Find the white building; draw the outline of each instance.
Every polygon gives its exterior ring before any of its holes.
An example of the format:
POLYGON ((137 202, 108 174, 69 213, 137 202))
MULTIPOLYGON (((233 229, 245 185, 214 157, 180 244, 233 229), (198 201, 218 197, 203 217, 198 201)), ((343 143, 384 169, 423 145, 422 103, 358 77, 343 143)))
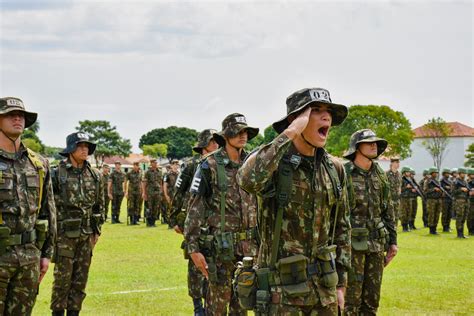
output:
MULTIPOLYGON (((470 144, 474 143, 474 128, 471 127, 458 122, 448 122, 450 129, 449 142, 444 157, 441 168, 456 168, 464 166, 466 151, 470 144)), ((416 172, 416 179, 420 179, 423 170, 435 165, 434 164, 432 157, 422 143, 430 137, 423 125, 413 130, 414 134, 414 140, 411 145, 412 156, 402 161, 401 162, 401 166, 411 166, 416 172)))

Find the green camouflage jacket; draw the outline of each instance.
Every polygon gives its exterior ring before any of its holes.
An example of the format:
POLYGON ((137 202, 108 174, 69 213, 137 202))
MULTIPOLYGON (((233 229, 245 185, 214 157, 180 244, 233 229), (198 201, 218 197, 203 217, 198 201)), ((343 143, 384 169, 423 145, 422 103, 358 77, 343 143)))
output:
POLYGON ((396 202, 400 200, 401 189, 402 181, 402 177, 399 171, 395 172, 389 170, 385 172, 388 179, 390 187, 391 196, 393 201, 396 202))
POLYGON ((367 228, 369 231, 368 246, 370 252, 383 252, 385 248, 385 244, 378 239, 377 232, 377 224, 382 221, 389 235, 388 242, 389 245, 397 245, 397 236, 393 206, 391 200, 388 181, 385 174, 381 169, 376 162, 373 162, 371 168, 367 171, 358 167, 350 160, 345 170, 351 170, 348 175, 353 191, 352 195, 354 200, 351 204, 350 217, 352 228, 367 228))
POLYGON ((126 178, 126 174, 122 171, 118 172, 114 169, 111 173, 109 177, 109 182, 113 183, 112 184, 112 195, 123 195, 124 193, 123 188, 123 184, 126 178))
MULTIPOLYGON (((293 162, 292 185, 288 204, 284 207, 282 228, 277 259, 283 258, 298 254, 302 254, 313 260, 324 247, 331 244, 331 237, 334 229, 334 243, 337 247, 336 252, 336 265, 340 286, 345 285, 347 272, 350 267, 351 258, 350 225, 348 215, 348 205, 345 173, 341 162, 336 158, 330 156, 322 149, 318 149, 315 157, 306 157, 298 153, 287 136, 282 133, 271 142, 249 156, 240 169, 238 175, 238 181, 242 188, 258 196, 258 218, 261 243, 258 255, 258 262, 261 267, 269 267, 277 210, 279 183, 278 185, 279 167, 286 158, 293 162), (338 179, 332 178, 328 170, 328 165, 335 167, 338 179), (339 189, 332 183, 339 180, 339 189)), ((335 300, 335 293, 331 293, 331 299, 335 300)))
POLYGON ((468 184, 467 184, 466 180, 465 180, 458 178, 454 181, 453 186, 453 198, 460 199, 465 199, 467 200, 469 196, 469 192, 466 192, 462 191, 462 189, 463 187, 468 188, 468 184))
POLYGON ((166 173, 163 178, 163 183, 167 183, 167 187, 168 195, 172 201, 175 193, 175 186, 177 179, 179 175, 179 172, 175 172, 169 171, 171 172, 166 173))
POLYGON ((82 234, 89 234, 93 233, 100 234, 102 225, 105 219, 104 200, 104 186, 102 181, 100 172, 94 168, 86 161, 81 169, 73 167, 69 160, 63 160, 53 171, 53 184, 55 200, 58 212, 58 232, 61 234, 65 232, 64 221, 72 219, 82 219, 81 230, 82 234))
POLYGON ((162 185, 162 173, 159 168, 152 170, 150 167, 145 173, 143 178, 143 182, 146 183, 146 193, 151 196, 152 195, 159 195, 161 191, 162 185))
POLYGON ((411 179, 404 176, 402 178, 401 194, 401 198, 415 198, 419 195, 415 192, 412 192, 413 187, 409 182, 409 180, 412 180, 412 182, 415 182, 411 179))
MULTIPOLYGON (((39 171, 32 160, 25 146, 21 144, 17 154, 8 153, 0 149, 0 197, 2 225, 8 227, 11 235, 22 234, 33 230, 38 219, 48 220, 48 234, 41 250, 41 257, 46 258, 52 257, 57 231, 57 216, 53 193, 50 170, 48 161, 39 155, 35 154, 38 159, 42 162, 45 174, 43 188, 40 189, 40 180, 39 171), (42 191, 41 208, 38 213, 40 191, 42 191)), ((14 264, 27 265, 38 261, 38 249, 34 243, 29 243, 25 245, 19 245, 8 247, 6 253, 0 256, 0 261, 2 265, 14 264)))
MULTIPOLYGON (((438 180, 429 178, 431 179, 425 179, 423 186, 423 192, 426 198, 434 199, 441 198, 443 197, 443 193, 440 191, 435 190, 440 184, 438 180)), ((421 182, 420 180, 420 184, 421 186, 421 182)))
MULTIPOLYGON (((193 179, 190 190, 193 195, 191 199, 185 224, 184 234, 189 253, 200 252, 198 240, 201 235, 201 228, 205 227, 209 229, 209 233, 213 235, 221 232, 221 213, 220 209, 221 195, 221 190, 218 184, 217 163, 216 159, 222 159, 225 168, 227 187, 225 194, 225 232, 241 233, 256 227, 256 201, 254 197, 246 192, 238 186, 236 178, 237 172, 240 165, 231 161, 228 157, 225 149, 221 148, 208 156, 199 166, 193 179)), ((239 241, 235 250, 235 254, 239 256, 255 256, 257 251, 255 239, 239 241)), ((246 154, 242 153, 242 160, 246 154)))
POLYGON ((140 194, 141 190, 142 174, 140 170, 135 172, 132 168, 132 170, 128 172, 126 176, 126 180, 128 180, 128 194, 140 194))

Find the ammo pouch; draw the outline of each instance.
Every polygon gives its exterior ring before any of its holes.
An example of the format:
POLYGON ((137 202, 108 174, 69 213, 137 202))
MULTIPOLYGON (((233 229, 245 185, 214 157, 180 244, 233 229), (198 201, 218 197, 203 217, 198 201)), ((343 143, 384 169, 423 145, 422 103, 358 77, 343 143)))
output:
POLYGON ((352 228, 351 239, 352 248, 357 251, 367 251, 368 249, 368 229, 366 228, 352 228))
POLYGON ((100 235, 101 233, 101 229, 102 215, 100 214, 92 214, 91 217, 91 227, 94 233, 100 235))
POLYGON ((241 307, 246 310, 252 310, 255 306, 256 301, 257 283, 257 277, 255 269, 245 269, 240 271, 235 277, 236 278, 235 291, 237 294, 238 300, 241 307))
POLYGON ((69 219, 61 221, 61 229, 63 230, 67 238, 76 238, 80 237, 81 233, 82 219, 78 218, 80 219, 69 219))
POLYGON ((37 237, 36 243, 37 241, 37 246, 40 250, 42 249, 47 236, 48 232, 49 223, 48 220, 37 220, 35 224, 35 228, 37 237))
POLYGON ((320 249, 316 259, 317 273, 319 279, 321 283, 324 287, 329 288, 335 287, 338 283, 338 277, 337 273, 335 260, 336 256, 336 245, 331 245, 320 249))
POLYGON ((375 235, 377 240, 383 245, 385 245, 388 241, 388 233, 382 221, 378 222, 375 228, 375 235))
POLYGON ((0 226, 0 256, 6 253, 6 249, 9 245, 9 240, 11 232, 10 228, 6 226, 0 226))
POLYGON ((290 298, 294 298, 308 295, 311 290, 308 284, 308 265, 309 259, 305 256, 300 254, 280 259, 275 266, 278 272, 278 273, 274 276, 280 280, 276 282, 280 284, 284 295, 290 298))
POLYGON ((175 224, 179 227, 184 227, 184 225, 186 218, 186 212, 179 212, 179 213, 176 217, 176 222, 175 224))
POLYGON ((234 248, 234 242, 233 233, 229 232, 223 232, 221 233, 215 234, 214 243, 215 248, 216 252, 216 256, 220 261, 224 262, 235 261, 234 248))
POLYGON ((189 254, 187 250, 187 245, 185 240, 183 240, 181 244, 181 248, 183 251, 183 253, 184 259, 189 260, 190 258, 189 254))

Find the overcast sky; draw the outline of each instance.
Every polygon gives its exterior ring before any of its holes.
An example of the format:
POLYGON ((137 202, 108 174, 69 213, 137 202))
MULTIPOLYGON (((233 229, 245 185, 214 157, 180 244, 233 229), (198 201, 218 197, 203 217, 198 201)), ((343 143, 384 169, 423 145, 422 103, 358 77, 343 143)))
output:
POLYGON ((197 129, 212 128, 220 129, 221 120, 229 113, 238 112, 245 114, 250 125, 264 128, 282 117, 286 111, 285 98, 293 92, 304 87, 323 87, 329 89, 334 102, 350 105, 383 104, 404 112, 414 128, 436 116, 474 126, 473 83, 473 6, 471 1, 307 1, 254 1, 183 2, 135 1, 79 1, 1 0, 0 54, 1 62, 0 96, 20 96, 29 109, 39 113, 41 139, 49 146, 64 146, 66 135, 73 131, 80 119, 109 120, 125 138, 130 138, 137 153, 139 137, 154 128, 176 125, 197 129))

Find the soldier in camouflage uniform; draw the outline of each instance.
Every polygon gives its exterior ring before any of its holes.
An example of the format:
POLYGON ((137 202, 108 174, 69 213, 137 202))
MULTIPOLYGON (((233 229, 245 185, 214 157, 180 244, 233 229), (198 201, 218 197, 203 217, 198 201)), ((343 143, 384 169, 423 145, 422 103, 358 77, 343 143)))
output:
POLYGON ((246 155, 243 149, 249 140, 258 135, 258 128, 249 127, 244 116, 238 112, 227 116, 222 123, 222 132, 212 135, 221 148, 206 157, 197 169, 191 185, 192 200, 186 218, 184 234, 188 252, 195 265, 209 281, 208 291, 206 301, 206 315, 225 315, 228 309, 229 315, 241 315, 246 314, 240 307, 233 290, 231 282, 236 268, 235 264, 245 256, 253 257, 257 254, 256 233, 256 202, 253 196, 238 187, 236 178, 237 172, 246 155), (214 247, 205 247, 199 240, 213 240, 214 247))
POLYGON ((406 166, 401 169, 402 175, 401 200, 400 202, 401 214, 400 218, 404 232, 408 232, 411 231, 412 227, 411 219, 414 218, 414 213, 416 213, 417 205, 417 197, 418 195, 416 191, 415 186, 412 179, 412 168, 406 166))
MULTIPOLYGON (((219 148, 212 135, 217 131, 211 129, 205 129, 198 136, 198 144, 192 149, 201 156, 200 158, 194 157, 184 168, 177 179, 175 187, 176 192, 173 199, 172 206, 172 212, 170 218, 170 222, 176 232, 182 235, 184 228, 184 222, 186 217, 188 202, 189 204, 191 182, 198 165, 203 157, 219 148)), ((182 247, 185 254, 185 259, 188 259, 188 272, 187 276, 188 286, 188 294, 193 300, 194 312, 195 316, 200 316, 205 314, 202 299, 205 299, 207 288, 207 280, 194 264, 187 253, 186 248, 186 244, 183 240, 182 247)))
POLYGON ((91 166, 86 159, 95 152, 96 144, 89 141, 89 136, 81 132, 76 132, 67 136, 67 146, 60 154, 66 158, 53 171, 53 185, 58 214, 58 237, 54 259, 55 265, 51 304, 52 316, 64 315, 66 309, 68 316, 78 315, 82 307, 82 303, 86 296, 85 292, 92 255, 92 251, 99 238, 104 220, 103 197, 104 188, 99 171, 91 166))
POLYGON ((142 187, 143 200, 147 201, 148 207, 148 214, 146 214, 147 227, 154 227, 156 226, 155 222, 159 215, 161 203, 162 174, 161 170, 158 167, 157 159, 150 159, 150 168, 145 172, 142 183, 143 189, 142 187))
POLYGON ((383 270, 397 254, 397 236, 388 180, 382 169, 374 160, 384 152, 388 144, 385 139, 378 138, 372 130, 364 129, 356 132, 351 136, 349 149, 343 157, 349 160, 345 165, 348 178, 348 188, 350 204, 350 217, 352 229, 352 267, 349 274, 346 299, 345 315, 376 315, 379 304, 383 270))
MULTIPOLYGON (((443 228, 443 232, 451 232, 450 226, 451 218, 452 198, 448 197, 445 193, 443 201, 441 220, 443 228)), ((449 177, 450 173, 450 169, 446 168, 442 170, 442 178, 440 182, 441 185, 445 191, 449 194, 451 194, 452 189, 452 185, 451 181, 449 177)))
POLYGON ((39 284, 46 273, 48 269, 56 237, 56 211, 53 195, 49 165, 48 161, 33 151, 26 148, 20 139, 24 129, 33 125, 37 118, 37 114, 26 111, 23 103, 19 98, 7 97, 0 99, 0 201, 1 205, 0 214, 0 315, 30 315, 38 292, 39 284))
POLYGON ((112 202, 112 217, 111 222, 112 224, 117 223, 122 223, 119 219, 120 215, 121 206, 124 195, 124 188, 126 176, 124 172, 122 172, 121 167, 121 163, 118 161, 116 161, 114 170, 110 176, 108 184, 108 192, 109 198, 112 202))
POLYGON ((432 167, 427 170, 427 172, 430 176, 424 183, 424 187, 423 191, 425 195, 426 199, 427 213, 428 219, 427 226, 429 227, 430 233, 434 235, 438 235, 437 231, 436 231, 439 220, 440 213, 442 212, 443 205, 444 195, 441 188, 441 185, 437 179, 438 177, 438 170, 436 167, 432 167))
POLYGON ((169 229, 173 227, 169 219, 171 215, 172 209, 172 200, 174 196, 175 192, 175 186, 177 179, 179 175, 179 162, 177 159, 173 159, 171 162, 169 171, 164 175, 163 180, 163 194, 165 201, 166 217, 168 220, 169 229))
POLYGON ((130 225, 138 225, 142 206, 142 184, 141 186, 142 178, 142 174, 138 162, 134 162, 132 170, 129 171, 126 176, 125 191, 125 196, 127 199, 127 207, 130 225))
POLYGON ((458 176, 453 185, 453 207, 456 214, 456 220, 457 238, 469 238, 464 235, 464 225, 466 221, 468 216, 469 206, 469 190, 468 185, 465 179, 466 172, 468 171, 464 168, 458 168, 458 176))
MULTIPOLYGON (((458 169, 456 168, 452 168, 450 174, 450 179, 451 183, 455 183, 458 177, 458 169)), ((454 209, 454 199, 453 199, 451 207, 451 219, 456 219, 456 213, 454 209)))
POLYGON ((398 171, 400 163, 400 157, 391 157, 390 169, 386 173, 390 186, 391 195, 393 208, 395 217, 395 227, 397 227, 400 216, 400 197, 401 191, 402 177, 399 171, 398 171))
MULTIPOLYGON (((239 184, 250 193, 256 194, 259 200, 258 216, 260 243, 257 274, 258 284, 255 309, 258 315, 338 315, 338 306, 344 308, 344 294, 350 262, 351 249, 350 244, 350 229, 345 172, 341 160, 331 156, 324 150, 330 127, 341 124, 347 116, 347 106, 332 103, 328 90, 320 88, 307 88, 295 92, 286 99, 287 115, 272 126, 279 135, 270 143, 260 148, 249 157, 239 171, 238 178, 239 184)), ((236 283, 239 295, 245 296, 245 292, 239 292, 240 283, 236 283)))
POLYGON ((110 168, 108 165, 104 164, 102 168, 102 180, 104 188, 104 207, 105 221, 106 219, 107 221, 110 202, 110 200, 108 194, 107 188, 110 175, 110 168))
MULTIPOLYGON (((427 202, 426 199, 422 199, 422 219, 424 226, 425 227, 429 227, 428 220, 427 202)), ((422 191, 423 193, 424 191, 425 183, 429 181, 430 178, 429 169, 424 169, 423 172, 423 177, 420 181, 419 186, 422 191)))
POLYGON ((467 172, 468 176, 468 187, 470 191, 469 192, 469 212, 467 220, 467 225, 469 233, 470 236, 474 236, 474 168, 468 168, 467 172))

